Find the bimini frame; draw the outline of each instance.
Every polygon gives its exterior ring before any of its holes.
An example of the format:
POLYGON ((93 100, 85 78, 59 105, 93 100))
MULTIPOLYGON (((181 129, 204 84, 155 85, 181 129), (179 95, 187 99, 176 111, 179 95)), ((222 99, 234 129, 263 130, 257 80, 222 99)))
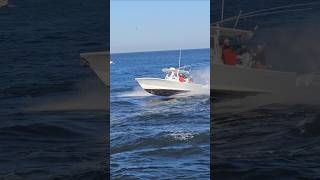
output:
POLYGON ((254 35, 255 29, 256 31, 258 26, 256 26, 253 31, 248 30, 236 29, 236 28, 238 24, 239 20, 249 18, 260 16, 272 15, 277 14, 291 12, 304 11, 311 10, 312 6, 319 5, 320 5, 320 2, 306 3, 295 4, 276 7, 259 10, 251 11, 252 12, 243 13, 241 9, 239 13, 237 16, 230 17, 228 18, 224 18, 224 7, 225 3, 223 2, 226 0, 220 0, 222 1, 221 6, 222 4, 221 11, 221 20, 211 24, 211 39, 213 39, 213 62, 218 64, 221 60, 221 54, 219 51, 220 47, 219 46, 219 40, 221 36, 232 37, 240 35, 244 35, 250 38, 254 35), (224 24, 228 22, 232 22, 234 21, 235 22, 233 26, 233 28, 224 27, 224 24))

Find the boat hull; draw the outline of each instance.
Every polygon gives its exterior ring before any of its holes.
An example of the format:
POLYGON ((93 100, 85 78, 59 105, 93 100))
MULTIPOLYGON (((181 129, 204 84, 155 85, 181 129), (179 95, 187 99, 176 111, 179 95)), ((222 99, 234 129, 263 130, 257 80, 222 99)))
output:
POLYGON ((296 81, 297 75, 296 73, 275 71, 259 69, 247 68, 240 67, 220 64, 213 64, 211 72, 211 92, 213 96, 220 95, 241 95, 261 93, 266 93, 286 91, 290 90, 296 86, 296 81))
POLYGON ((151 94, 157 95, 160 96, 170 96, 182 93, 185 93, 189 91, 178 90, 164 89, 143 89, 146 91, 151 94))
POLYGON ((109 78, 110 80, 109 73, 109 68, 110 64, 108 64, 109 60, 109 54, 106 52, 91 52, 89 53, 81 53, 80 56, 80 61, 83 66, 86 66, 90 67, 103 83, 107 86, 109 86, 109 78))
POLYGON ((184 83, 173 81, 163 79, 155 78, 136 78, 136 80, 143 89, 149 93, 156 95, 163 96, 169 96, 178 94, 183 93, 191 92, 195 92, 200 90, 203 89, 203 86, 198 84, 190 83, 184 83))

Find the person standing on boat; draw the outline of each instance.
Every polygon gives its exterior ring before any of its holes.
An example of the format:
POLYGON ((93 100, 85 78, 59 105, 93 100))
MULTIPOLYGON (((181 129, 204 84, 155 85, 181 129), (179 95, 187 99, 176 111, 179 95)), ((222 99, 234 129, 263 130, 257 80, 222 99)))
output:
POLYGON ((185 78, 184 74, 179 74, 179 81, 181 82, 185 82, 185 78))
POLYGON ((249 50, 247 46, 246 45, 242 45, 240 49, 240 52, 238 56, 239 65, 246 67, 252 67, 253 65, 252 55, 249 50))
POLYGON ((231 48, 230 43, 228 39, 225 39, 223 49, 223 56, 224 64, 231 65, 236 65, 237 63, 237 55, 235 51, 231 48))

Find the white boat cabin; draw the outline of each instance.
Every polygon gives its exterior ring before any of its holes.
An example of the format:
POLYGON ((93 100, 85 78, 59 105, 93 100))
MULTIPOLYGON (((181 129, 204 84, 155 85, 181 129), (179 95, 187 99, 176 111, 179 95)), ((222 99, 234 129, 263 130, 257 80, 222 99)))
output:
POLYGON ((182 66, 184 67, 177 68, 171 67, 169 68, 165 68, 161 70, 165 73, 165 78, 166 80, 175 81, 182 83, 193 83, 191 75, 190 77, 190 73, 191 67, 189 66, 182 66))

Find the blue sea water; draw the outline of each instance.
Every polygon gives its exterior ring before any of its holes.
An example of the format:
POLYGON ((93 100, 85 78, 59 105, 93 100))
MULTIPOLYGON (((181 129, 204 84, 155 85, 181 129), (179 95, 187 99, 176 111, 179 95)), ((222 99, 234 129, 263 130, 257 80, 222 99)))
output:
POLYGON ((104 50, 108 47, 107 18, 104 1, 93 2, 88 0, 79 1, 75 0, 65 1, 34 0, 22 1, 11 0, 8 7, 0 7, 0 157, 0 179, 83 179, 106 178, 105 172, 107 148, 107 115, 104 104, 106 95, 105 88, 89 69, 81 67, 79 61, 79 52, 104 50))
MULTIPOLYGON (((205 93, 194 96, 185 95, 170 97, 161 97, 148 94, 141 89, 134 78, 139 77, 154 77, 163 78, 164 76, 161 69, 167 67, 178 67, 179 50, 173 51, 144 52, 134 53, 112 54, 111 74, 110 105, 111 127, 110 132, 111 144, 111 172, 112 178, 125 179, 123 178, 136 179, 209 179, 210 175, 210 109, 209 90, 205 93)), ((182 50, 181 65, 192 65, 192 70, 195 83, 196 82, 208 85, 209 81, 209 63, 210 53, 209 49, 197 49, 193 50, 182 50)))

